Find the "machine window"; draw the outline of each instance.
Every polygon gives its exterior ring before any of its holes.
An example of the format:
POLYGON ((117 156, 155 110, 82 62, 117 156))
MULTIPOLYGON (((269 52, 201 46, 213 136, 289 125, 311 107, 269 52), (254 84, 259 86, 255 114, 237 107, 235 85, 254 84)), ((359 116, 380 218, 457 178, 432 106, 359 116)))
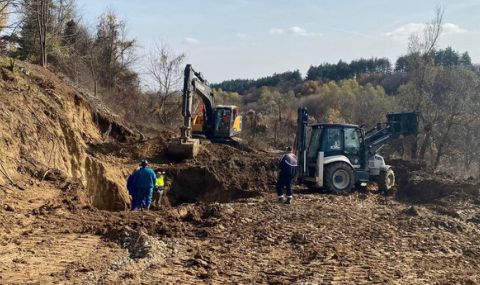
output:
POLYGON ((312 132, 308 149, 307 158, 308 160, 312 160, 316 159, 317 155, 320 150, 320 142, 322 130, 322 128, 315 128, 311 130, 313 131, 312 132))
POLYGON ((356 128, 346 128, 344 129, 345 141, 345 152, 348 154, 358 154, 360 151, 360 143, 359 134, 356 128))
POLYGON ((231 114, 231 110, 227 109, 218 109, 216 113, 215 123, 215 131, 219 133, 228 133, 230 128, 231 114))
POLYGON ((341 129, 339 128, 328 128, 327 131, 327 138, 326 151, 337 151, 342 149, 342 136, 341 129))

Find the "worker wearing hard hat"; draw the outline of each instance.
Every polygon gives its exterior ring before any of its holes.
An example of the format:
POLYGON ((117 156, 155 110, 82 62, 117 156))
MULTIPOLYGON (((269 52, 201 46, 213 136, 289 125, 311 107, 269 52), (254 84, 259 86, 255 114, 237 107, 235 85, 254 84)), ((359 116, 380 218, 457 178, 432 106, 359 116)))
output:
POLYGON ((154 192, 152 205, 157 209, 160 209, 161 207, 161 203, 163 194, 165 187, 165 172, 157 172, 157 178, 155 183, 155 187, 154 192))
POLYGON ((142 160, 138 169, 132 175, 133 177, 129 178, 129 190, 132 196, 132 210, 137 210, 141 208, 148 209, 152 201, 153 189, 156 183, 157 178, 155 173, 148 165, 148 161, 142 160), (132 190, 134 191, 130 191, 130 187, 132 190))

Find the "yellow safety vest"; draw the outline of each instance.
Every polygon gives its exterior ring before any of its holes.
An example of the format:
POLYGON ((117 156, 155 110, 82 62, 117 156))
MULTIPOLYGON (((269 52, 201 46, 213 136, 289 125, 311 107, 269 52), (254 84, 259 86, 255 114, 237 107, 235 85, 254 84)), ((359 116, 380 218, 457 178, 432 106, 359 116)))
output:
POLYGON ((156 179, 156 183, 155 186, 162 187, 164 187, 164 176, 162 175, 160 176, 156 179))

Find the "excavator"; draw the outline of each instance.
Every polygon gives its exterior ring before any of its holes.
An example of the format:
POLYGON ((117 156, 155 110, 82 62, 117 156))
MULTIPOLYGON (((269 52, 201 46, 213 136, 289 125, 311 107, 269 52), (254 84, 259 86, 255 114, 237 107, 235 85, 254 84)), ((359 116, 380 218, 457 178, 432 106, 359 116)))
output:
POLYGON ((299 107, 298 112, 296 147, 299 160, 299 179, 302 184, 314 189, 323 188, 337 194, 345 194, 350 192, 357 186, 365 186, 367 182, 376 182, 381 192, 389 192, 395 185, 395 175, 392 167, 386 164, 383 157, 377 153, 387 143, 404 136, 415 135, 418 131, 418 112, 403 112, 387 114, 387 123, 379 123, 373 128, 366 130, 361 126, 350 124, 308 124, 309 118, 307 107, 299 107))
POLYGON ((242 118, 239 108, 233 105, 215 105, 215 100, 214 93, 208 82, 200 72, 195 71, 191 65, 187 64, 184 71, 184 82, 182 96, 182 107, 183 125, 180 129, 181 133, 180 139, 173 140, 167 145, 168 153, 172 156, 180 158, 193 158, 198 154, 200 147, 200 139, 197 137, 203 137, 213 142, 224 143, 234 142, 241 131, 242 127, 242 118), (200 97, 202 104, 201 110, 192 116, 194 94, 200 97))

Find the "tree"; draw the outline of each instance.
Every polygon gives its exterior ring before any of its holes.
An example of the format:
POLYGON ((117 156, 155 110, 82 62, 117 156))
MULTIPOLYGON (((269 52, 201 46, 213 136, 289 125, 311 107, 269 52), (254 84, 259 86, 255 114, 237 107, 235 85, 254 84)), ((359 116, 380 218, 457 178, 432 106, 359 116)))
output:
POLYGON ((255 89, 259 89, 263 87, 273 87, 280 88, 284 90, 288 90, 298 83, 302 82, 302 78, 301 73, 297 70, 280 73, 274 73, 273 75, 260 78, 255 80, 249 79, 243 79, 227 80, 217 84, 212 84, 212 88, 221 89, 230 92, 237 92, 243 94, 247 92, 255 89))
POLYGON ((338 81, 346 79, 352 78, 361 74, 370 73, 389 73, 391 70, 391 66, 390 61, 386 58, 374 58, 366 59, 362 58, 358 60, 354 60, 349 63, 347 63, 341 60, 336 64, 330 64, 328 63, 317 66, 311 66, 307 73, 307 80, 326 80, 324 81, 333 80, 338 81))
POLYGON ((66 23, 73 18, 74 0, 21 0, 20 4, 20 16, 22 20, 20 35, 18 38, 19 51, 15 54, 22 59, 28 59, 34 62, 40 63, 44 67, 49 63, 48 57, 60 48, 62 32, 66 23))
POLYGON ((423 142, 420 150, 420 154, 418 154, 418 135, 413 141, 411 148, 411 152, 412 158, 417 158, 417 155, 423 160, 432 135, 430 127, 437 118, 433 112, 429 112, 432 100, 432 85, 439 67, 436 67, 432 57, 438 42, 441 33, 444 13, 443 9, 437 8, 435 14, 435 18, 429 23, 427 23, 422 35, 418 34, 412 34, 409 41, 409 53, 407 57, 407 69, 409 81, 402 89, 402 98, 403 106, 408 109, 420 111, 420 117, 426 127, 423 142))
POLYGON ((288 105, 293 101, 294 97, 293 92, 289 92, 285 94, 283 94, 276 90, 273 90, 267 87, 263 87, 260 91, 259 105, 261 110, 273 121, 274 129, 274 145, 277 145, 280 131, 281 127, 285 130, 284 126, 288 123, 285 120, 285 113, 288 112, 288 105))
POLYGON ((473 115, 471 107, 478 98, 478 77, 473 71, 462 68, 444 70, 436 77, 435 90, 432 100, 435 108, 435 112, 438 119, 433 126, 433 140, 436 145, 436 153, 433 165, 434 169, 438 169, 441 158, 445 155, 448 144, 455 140, 451 137, 455 135, 456 128, 463 126, 467 126, 467 132, 470 130, 469 126, 477 120, 473 115))
POLYGON ((170 48, 164 43, 157 43, 151 51, 149 57, 149 62, 147 68, 148 74, 153 81, 156 94, 160 97, 160 101, 156 109, 156 111, 162 124, 170 123, 171 115, 173 111, 179 111, 175 108, 171 108, 169 104, 173 96, 178 93, 181 83, 183 80, 183 66, 185 59, 185 53, 176 54, 170 50, 170 48))
POLYGON ((136 59, 134 54, 135 40, 127 39, 126 30, 126 25, 124 21, 120 21, 114 12, 109 11, 101 15, 98 23, 94 42, 92 43, 90 60, 91 72, 95 82, 99 82, 101 86, 109 90, 129 85, 135 81, 137 80, 130 77, 129 69, 136 59), (130 83, 123 80, 125 79, 130 79, 130 83))

